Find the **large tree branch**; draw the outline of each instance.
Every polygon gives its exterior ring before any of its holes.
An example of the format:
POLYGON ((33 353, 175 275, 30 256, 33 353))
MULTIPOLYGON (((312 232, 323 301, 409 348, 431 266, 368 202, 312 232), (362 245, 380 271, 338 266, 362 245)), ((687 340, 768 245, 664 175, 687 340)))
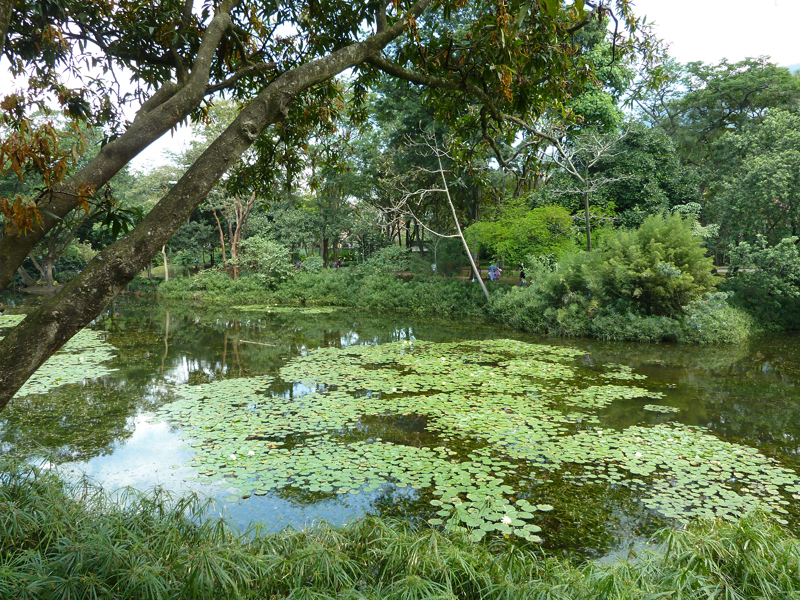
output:
POLYGON ((463 91, 477 98, 486 108, 497 122, 502 122, 502 116, 496 108, 490 96, 475 85, 465 81, 456 81, 411 70, 401 66, 379 55, 369 57, 367 62, 378 69, 394 77, 425 86, 454 91, 463 91))
MULTIPOLYGON (((57 294, 9 332, 0 343, 0 411, 29 377, 58 349, 92 320, 145 266, 203 201, 219 179, 255 141, 267 127, 285 118, 291 103, 301 92, 361 63, 379 51, 405 30, 408 21, 401 19, 384 31, 282 74, 271 83, 244 109, 227 129, 209 146, 178 182, 131 232, 99 253, 78 276, 72 280, 57 294)), ((432 0, 420 0, 408 11, 416 18, 432 0)))
POLYGON ((41 210, 42 224, 26 232, 13 232, 0 239, 0 290, 8 286, 16 269, 35 246, 61 219, 78 206, 79 198, 74 194, 75 190, 86 187, 96 190, 104 185, 132 159, 177 124, 199 105, 204 96, 215 51, 222 37, 231 25, 229 12, 239 0, 224 0, 204 34, 188 80, 182 85, 167 83, 144 105, 132 124, 124 134, 102 148, 98 155, 76 174, 55 188, 44 193, 37 199, 37 206, 41 210))
POLYGON ((2 52, 5 45, 9 27, 12 10, 17 0, 0 0, 0 56, 2 56, 2 52))

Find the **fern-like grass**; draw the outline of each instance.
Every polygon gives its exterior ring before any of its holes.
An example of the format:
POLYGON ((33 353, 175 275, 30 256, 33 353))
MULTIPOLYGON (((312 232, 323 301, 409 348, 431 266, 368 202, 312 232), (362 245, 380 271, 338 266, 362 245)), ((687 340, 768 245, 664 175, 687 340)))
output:
POLYGON ((0 598, 12 600, 119 599, 258 599, 441 600, 559 600, 675 598, 783 599, 800 597, 800 541, 765 515, 753 514, 737 522, 700 522, 684 530, 663 531, 661 551, 610 564, 588 563, 580 566, 499 540, 475 545, 460 533, 447 533, 407 522, 365 518, 338 529, 324 524, 305 530, 266 534, 255 527, 245 532, 237 532, 223 520, 205 517, 209 504, 196 496, 177 498, 159 489, 146 495, 129 490, 111 495, 85 481, 71 484, 29 465, 0 461, 0 598))

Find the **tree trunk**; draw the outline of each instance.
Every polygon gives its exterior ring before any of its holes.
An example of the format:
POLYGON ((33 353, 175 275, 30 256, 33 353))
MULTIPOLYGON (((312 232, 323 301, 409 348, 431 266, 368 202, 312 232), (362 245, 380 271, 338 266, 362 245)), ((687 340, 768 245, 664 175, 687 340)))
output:
MULTIPOLYGON (((230 166, 253 144, 267 127, 285 118, 294 99, 304 91, 366 60, 377 53, 408 28, 408 19, 401 19, 364 40, 339 49, 326 56, 284 72, 270 83, 240 113, 227 129, 205 150, 180 179, 140 222, 122 238, 99 253, 76 278, 67 283, 61 291, 29 315, 0 341, 0 410, 2 410, 25 382, 48 358, 95 317, 145 266, 168 241, 201 203, 230 166)), ((19 236, 6 236, 0 242, 0 252, 4 265, 8 264, 4 243, 14 246, 19 236)), ((413 16, 419 16, 431 0, 420 0, 408 13, 413 16)), ((11 275, 30 251, 26 248, 21 258, 11 260, 11 275)), ((11 277, 5 278, 0 270, 0 288, 6 287, 11 277)), ((127 152, 115 172, 132 158, 127 152)), ((155 138, 146 138, 134 156, 155 138)), ((196 59, 194 71, 202 67, 202 62, 196 59)), ((98 156, 117 143, 112 141, 98 156)), ((178 122, 186 112, 180 112, 175 118, 178 122)), ((220 36, 231 22, 228 18, 220 36)), ((200 93, 205 92, 205 80, 200 93)))
POLYGON ((4 47, 10 22, 11 14, 13 8, 16 2, 15 0, 0 0, 0 55, 2 55, 2 51, 4 47))
MULTIPOLYGON (((220 237, 221 245, 222 258, 223 264, 227 261, 226 256, 226 251, 224 239, 224 233, 219 219, 217 215, 216 210, 212 210, 213 214, 218 225, 218 229, 220 237)), ((212 254, 212 263, 213 261, 213 252, 212 254)))
POLYGON ((463 235, 454 205, 452 201, 441 161, 441 157, 437 155, 437 157, 439 164, 439 168, 449 206, 450 206, 452 214, 458 235, 461 240, 474 271, 478 276, 478 281, 481 287, 487 301, 490 301, 490 297, 487 289, 482 279, 479 275, 479 272, 471 251, 463 235))
POLYGON ((586 236, 587 244, 587 252, 591 252, 591 237, 590 224, 589 201, 589 187, 588 165, 585 169, 585 188, 584 193, 585 215, 586 236))
POLYGON ((164 271, 164 280, 165 282, 169 281, 169 272, 168 267, 167 256, 165 250, 165 246, 162 245, 161 252, 163 257, 164 271))
POLYGON ((30 254, 29 258, 34 266, 38 272, 40 276, 38 281, 46 281, 47 277, 45 270, 45 266, 43 266, 44 261, 43 259, 41 264, 36 258, 34 254, 30 254))
POLYGON ((54 262, 54 258, 51 254, 43 258, 43 260, 45 267, 45 278, 47 287, 51 288, 55 287, 54 262))
POLYGON ((22 278, 25 285, 29 287, 34 286, 36 282, 27 272, 21 265, 17 270, 22 278))

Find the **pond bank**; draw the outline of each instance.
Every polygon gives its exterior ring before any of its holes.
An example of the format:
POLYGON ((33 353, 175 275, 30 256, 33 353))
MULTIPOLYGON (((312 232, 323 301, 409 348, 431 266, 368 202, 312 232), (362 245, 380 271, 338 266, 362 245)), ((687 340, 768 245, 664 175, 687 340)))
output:
POLYGON ((189 301, 211 306, 261 305, 308 306, 340 306, 367 312, 436 316, 488 320, 502 326, 527 332, 564 337, 593 337, 601 340, 646 342, 675 341, 682 343, 739 343, 761 330, 756 322, 744 311, 731 305, 728 293, 713 293, 687 305, 670 317, 640 314, 624 303, 602 305, 588 297, 575 300, 581 294, 570 294, 567 304, 539 286, 522 287, 489 282, 490 300, 486 300, 479 286, 469 281, 426 274, 405 281, 387 272, 369 272, 359 268, 324 269, 316 273, 300 271, 292 278, 273 285, 266 285, 256 277, 242 277, 235 281, 220 273, 202 273, 196 277, 171 280, 159 287, 158 294, 161 299, 183 302, 189 301))

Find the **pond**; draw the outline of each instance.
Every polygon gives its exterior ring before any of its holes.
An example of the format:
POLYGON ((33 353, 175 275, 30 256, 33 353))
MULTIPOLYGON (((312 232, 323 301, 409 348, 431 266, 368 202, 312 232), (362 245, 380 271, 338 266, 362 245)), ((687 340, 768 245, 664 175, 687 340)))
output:
MULTIPOLYGON (((347 310, 235 307, 222 311, 119 300, 33 378, 0 416, 0 450, 99 481, 105 488, 161 486, 180 494, 194 489, 214 499, 215 509, 243 529, 255 521, 273 531, 323 520, 339 524, 369 514, 424 520, 443 528, 465 527, 476 541, 499 536, 577 557, 617 556, 645 544, 654 529, 698 517, 733 518, 758 506, 794 529, 800 509, 798 442, 800 436, 800 336, 761 338, 745 345, 710 347, 566 340, 527 335, 486 324, 355 313, 347 310)), ((14 315, 0 318, 0 327, 14 323, 14 315)))

